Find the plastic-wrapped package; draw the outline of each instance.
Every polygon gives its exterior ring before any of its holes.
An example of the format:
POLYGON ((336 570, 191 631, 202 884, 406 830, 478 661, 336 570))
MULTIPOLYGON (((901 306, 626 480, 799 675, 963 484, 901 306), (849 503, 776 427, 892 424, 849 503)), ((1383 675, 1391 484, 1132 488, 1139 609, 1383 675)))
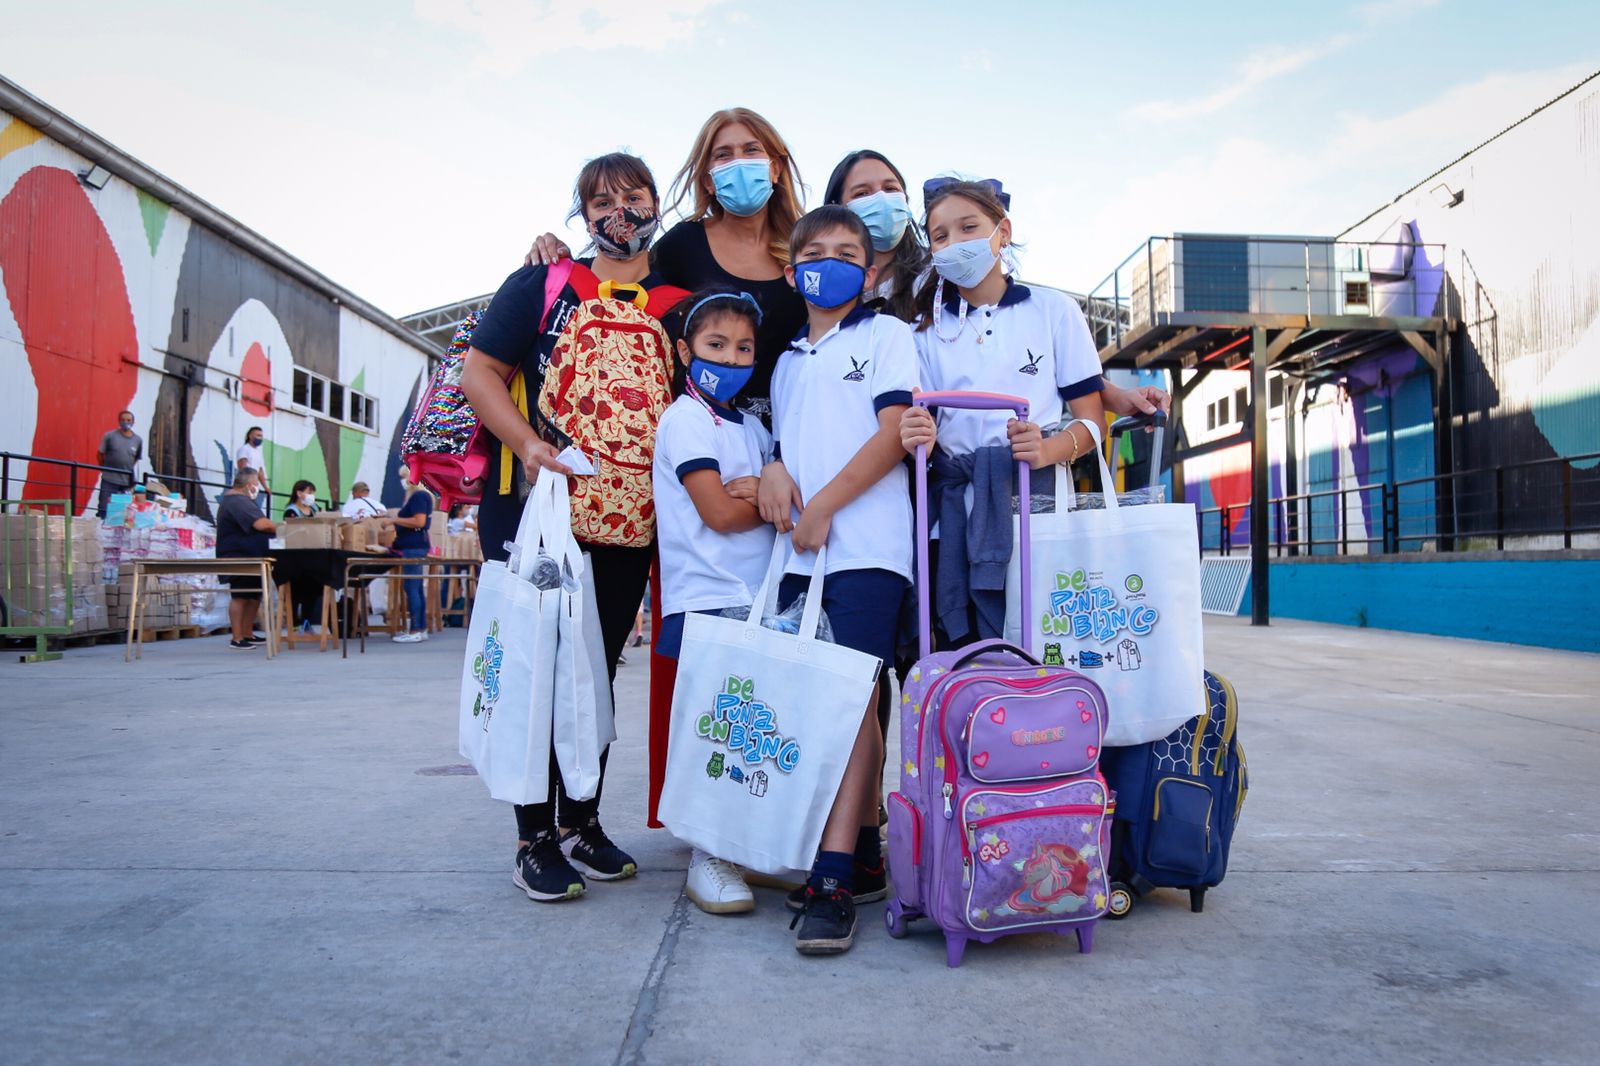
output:
MULTIPOLYGON (((1118 504, 1130 506, 1166 503, 1165 485, 1155 485, 1118 493, 1118 504)), ((1098 492, 1077 492, 1073 510, 1100 510, 1105 508, 1105 494, 1098 492)), ((1034 494, 1031 498, 1032 514, 1055 513, 1055 497, 1049 494, 1034 494)), ((1013 508, 1017 506, 1017 498, 1013 496, 1013 508)))
MULTIPOLYGON (((807 598, 803 592, 787 609, 779 613, 766 615, 762 620, 763 627, 790 634, 798 634, 807 598)), ((828 617, 825 611, 819 614, 817 638, 825 643, 836 643, 828 617)), ((719 612, 719 616, 740 621, 748 620, 750 608, 746 606, 726 608, 719 612)))

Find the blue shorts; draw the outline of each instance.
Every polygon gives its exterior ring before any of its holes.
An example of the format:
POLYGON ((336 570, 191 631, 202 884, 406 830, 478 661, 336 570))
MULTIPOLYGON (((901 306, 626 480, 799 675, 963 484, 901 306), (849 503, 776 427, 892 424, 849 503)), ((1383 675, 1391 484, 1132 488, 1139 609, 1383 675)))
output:
MULTIPOLYGON (((832 629, 834 642, 879 658, 886 667, 894 665, 901 604, 909 585, 903 576, 884 569, 842 570, 826 576, 823 583, 823 610, 832 629)), ((779 592, 779 610, 785 610, 809 589, 809 576, 791 574, 783 577, 779 592)))
MULTIPOLYGON (((685 613, 680 612, 663 618, 653 640, 653 653, 676 660, 680 655, 684 629, 685 613)), ((712 615, 720 615, 724 609, 708 609, 690 613, 712 615)))

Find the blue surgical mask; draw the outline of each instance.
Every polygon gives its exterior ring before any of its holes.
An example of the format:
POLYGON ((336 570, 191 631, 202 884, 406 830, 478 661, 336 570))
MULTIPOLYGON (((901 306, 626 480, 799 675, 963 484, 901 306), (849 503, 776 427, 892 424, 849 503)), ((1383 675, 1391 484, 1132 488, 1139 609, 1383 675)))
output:
POLYGON ((898 246, 911 220, 907 197, 904 193, 882 190, 853 200, 846 205, 867 223, 875 252, 887 252, 898 246))
POLYGON ((770 175, 770 160, 763 158, 736 159, 714 167, 709 171, 717 199, 725 210, 736 217, 749 217, 755 215, 765 207, 774 191, 770 175))
POLYGON ((708 398, 725 406, 729 405, 748 382, 755 369, 753 365, 740 366, 715 362, 692 356, 689 366, 689 378, 699 392, 708 398))
POLYGON ((994 232, 987 237, 954 243, 932 253, 932 266, 940 277, 962 289, 969 289, 977 285, 991 272, 999 256, 990 247, 994 232))
POLYGON ((801 261, 793 265, 796 289, 807 302, 822 309, 832 309, 860 296, 865 283, 866 271, 862 266, 836 258, 801 261))

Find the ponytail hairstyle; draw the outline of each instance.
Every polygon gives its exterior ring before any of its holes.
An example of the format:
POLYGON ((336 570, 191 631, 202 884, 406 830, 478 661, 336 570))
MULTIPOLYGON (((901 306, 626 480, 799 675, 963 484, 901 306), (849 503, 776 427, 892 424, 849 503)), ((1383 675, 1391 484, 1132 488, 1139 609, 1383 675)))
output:
MULTIPOLYGON (((930 258, 925 235, 921 227, 913 219, 892 255, 893 280, 887 303, 888 313, 908 323, 915 319, 917 311, 914 289, 917 281, 928 269, 930 258)), ((881 162, 892 172, 909 199, 909 191, 902 173, 887 157, 872 149, 860 149, 846 155, 835 167, 827 183, 824 204, 847 206, 844 196, 849 173, 863 159, 872 159, 881 162)))
POLYGON ((750 109, 737 107, 714 112, 705 122, 696 136, 688 158, 669 187, 669 208, 675 210, 688 198, 693 206, 685 215, 690 221, 721 217, 724 211, 717 199, 709 173, 712 167, 711 156, 716 135, 727 125, 741 123, 749 127, 766 152, 770 162, 776 165, 777 175, 773 182, 773 192, 765 208, 768 231, 768 253, 782 265, 789 265, 788 239, 801 213, 800 174, 786 143, 769 121, 750 109))
MULTIPOLYGON (((959 196, 969 201, 996 225, 1010 216, 994 185, 989 182, 959 180, 946 182, 930 193, 925 191, 925 208, 923 226, 925 230, 934 207, 948 197, 959 196)), ((927 330, 933 324, 935 308, 934 304, 936 293, 942 280, 936 271, 931 271, 916 295, 915 308, 918 317, 916 331, 927 330)))

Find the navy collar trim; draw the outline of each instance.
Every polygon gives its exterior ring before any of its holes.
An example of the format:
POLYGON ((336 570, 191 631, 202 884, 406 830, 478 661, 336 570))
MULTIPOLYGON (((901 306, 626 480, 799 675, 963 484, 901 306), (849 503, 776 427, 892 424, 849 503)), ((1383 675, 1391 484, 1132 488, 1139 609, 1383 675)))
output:
MULTIPOLYGON (((841 319, 836 328, 841 332, 863 321, 874 317, 879 313, 876 308, 868 306, 865 300, 858 300, 857 304, 841 319)), ((808 346, 809 322, 801 327, 791 342, 791 348, 804 344, 808 346)))
MULTIPOLYGON (((997 303, 997 307, 1008 307, 1029 299, 1032 291, 1026 286, 1016 281, 1014 277, 1007 276, 1006 281, 1006 289, 997 303)), ((961 298, 960 292, 954 286, 946 284, 944 307, 953 313, 957 312, 961 298)))
POLYGON ((724 406, 701 392, 701 396, 714 414, 730 422, 737 424, 742 424, 744 420, 744 412, 730 406, 724 406))

